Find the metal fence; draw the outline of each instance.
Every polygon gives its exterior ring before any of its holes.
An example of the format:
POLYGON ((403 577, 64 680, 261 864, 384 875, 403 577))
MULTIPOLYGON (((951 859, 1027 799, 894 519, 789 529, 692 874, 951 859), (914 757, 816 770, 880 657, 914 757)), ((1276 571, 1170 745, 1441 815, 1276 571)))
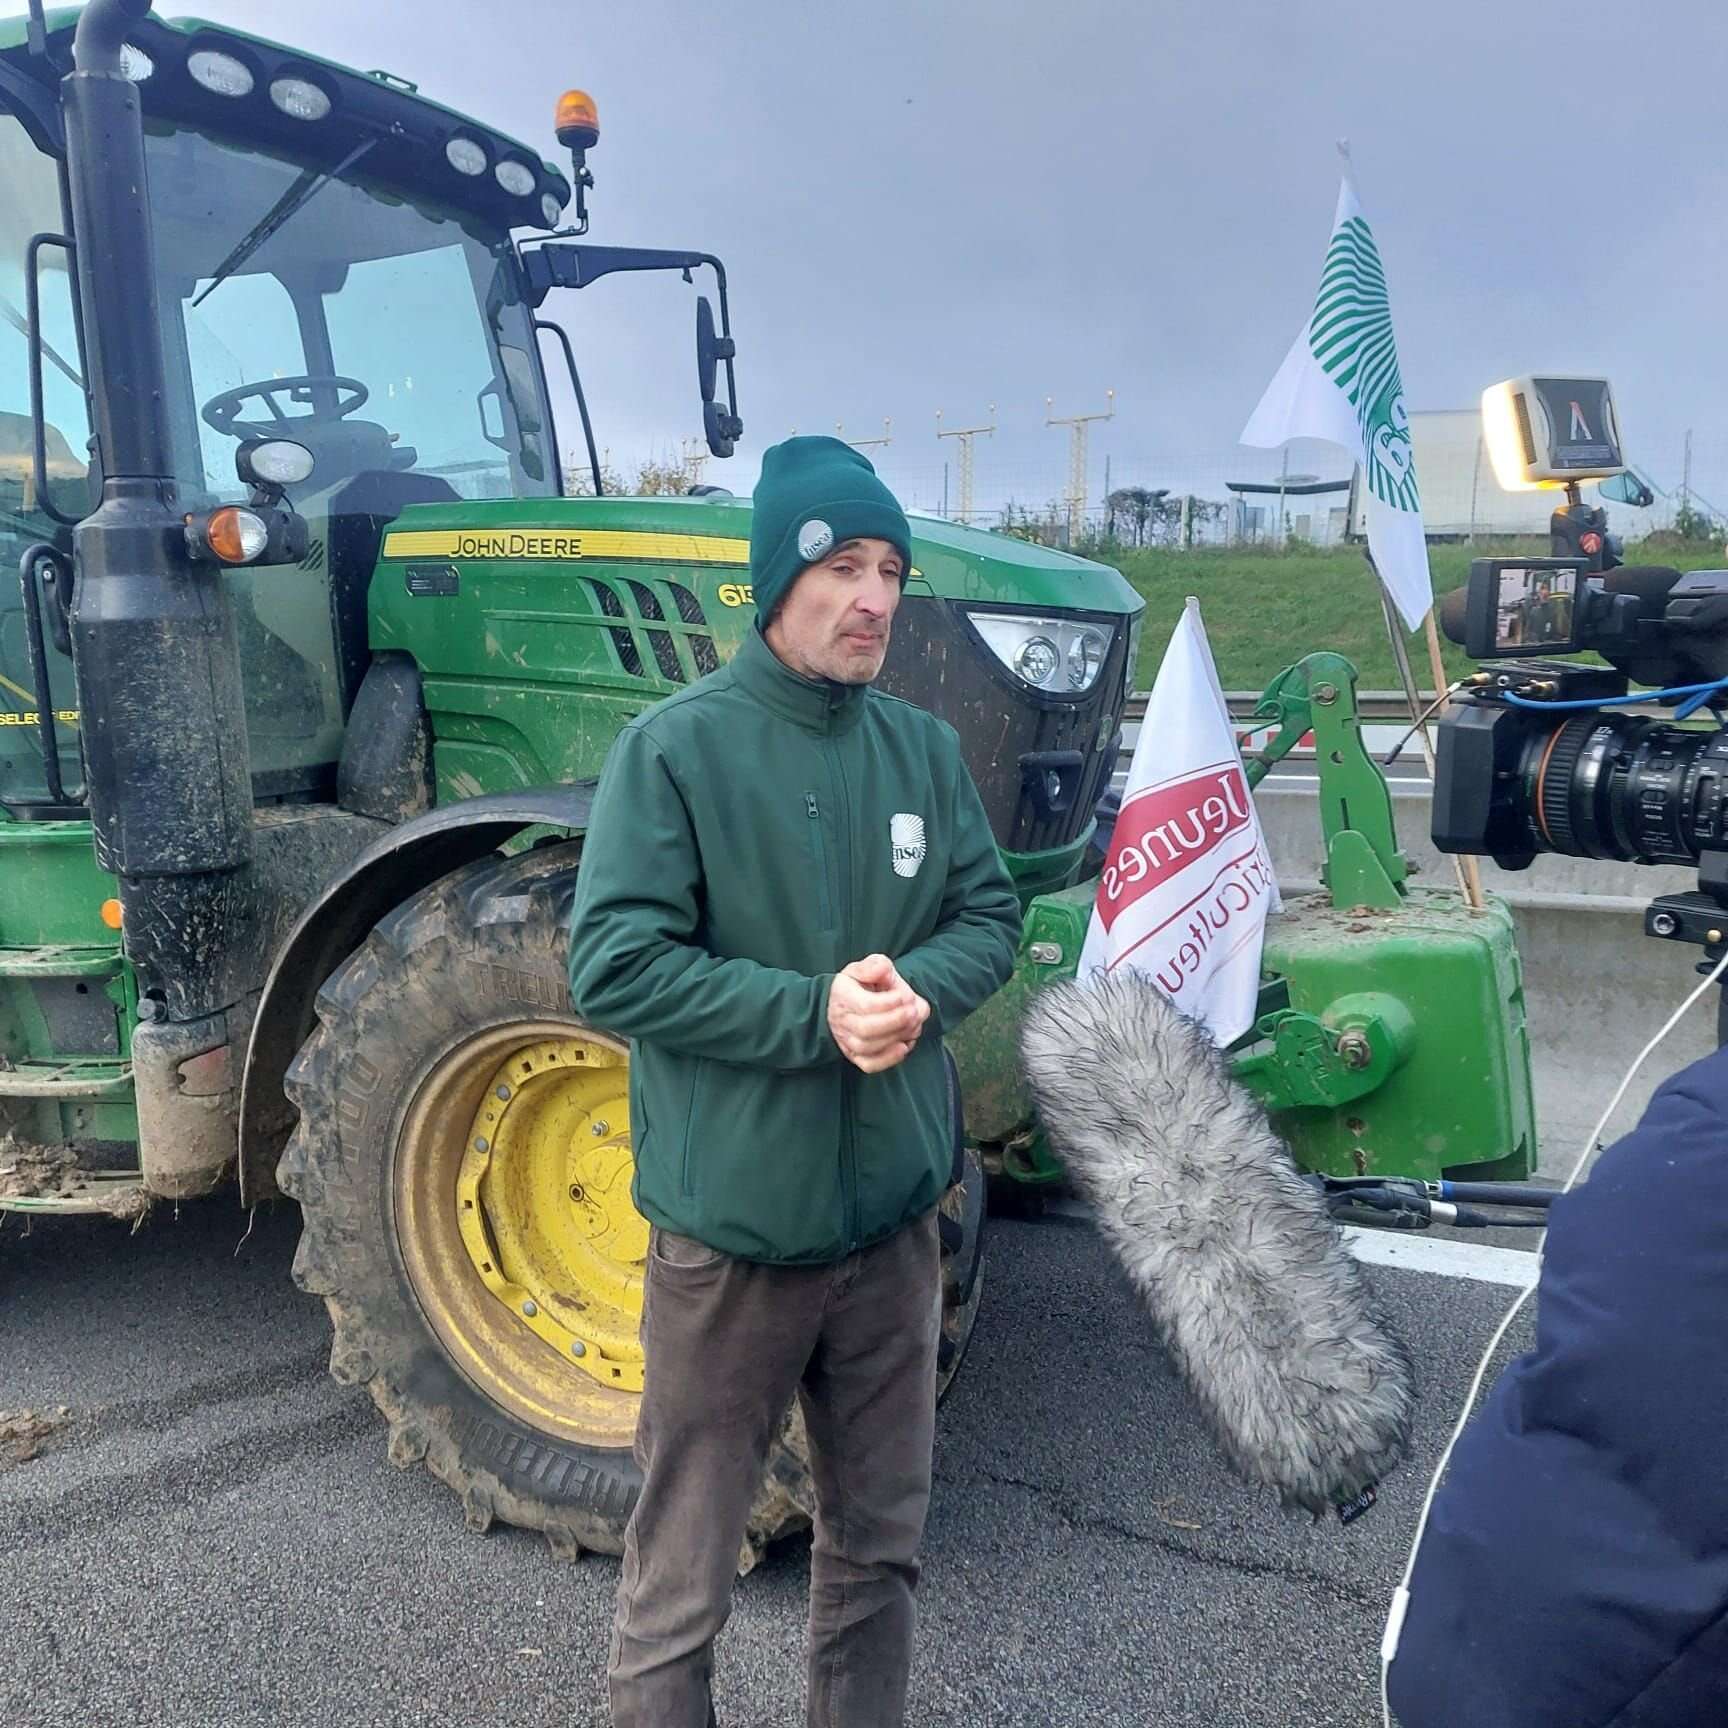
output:
MULTIPOLYGON (((993 461, 987 445, 977 447, 970 521, 979 526, 1011 529, 1056 545, 1111 543, 1121 546, 1203 547, 1305 544, 1323 548, 1343 544, 1352 527, 1352 466, 1331 446, 1299 441, 1282 452, 1233 448, 1207 454, 1178 450, 1128 456, 1100 449, 1088 464, 1085 496, 1078 504, 1070 497, 1068 472, 1058 453, 1038 462, 993 461)), ((1728 436, 1693 434, 1633 453, 1633 467, 1656 494, 1648 510, 1609 504, 1610 526, 1631 541, 1656 533, 1687 532, 1702 538, 1728 538, 1728 436)), ((1543 532, 1552 495, 1500 493, 1485 468, 1466 516, 1448 507, 1429 529, 1450 538, 1478 541, 1543 532)), ((954 465, 920 456, 909 444, 871 451, 879 470, 908 508, 957 520, 961 517, 954 465)), ((1433 488, 1440 508, 1441 475, 1433 488)))
MULTIPOLYGON (((897 496, 912 511, 1015 532, 1059 546, 1193 548, 1303 544, 1326 549, 1342 544, 1353 530, 1353 467, 1336 447, 1299 439, 1281 451, 1233 447, 1121 453, 1095 431, 1082 496, 1070 495, 1071 471, 1058 442, 1034 460, 984 441, 975 446, 970 508, 963 513, 958 463, 931 438, 898 437, 868 453, 897 496)), ((1728 538, 1728 435, 1693 433, 1631 451, 1634 468, 1656 494, 1648 510, 1610 504, 1610 526, 1629 540, 1676 531, 1707 540, 1728 538)), ((1437 471, 1424 489, 1431 534, 1475 542, 1543 532, 1553 495, 1500 493, 1479 453, 1468 477, 1437 471)), ((656 451, 638 462, 606 450, 607 488, 625 492, 677 490, 699 481, 748 486, 748 473, 733 477, 688 441, 676 451, 656 451)), ((567 458, 575 490, 588 488, 586 463, 567 458)), ((1415 417, 1435 422, 1467 418, 1456 413, 1415 417)))

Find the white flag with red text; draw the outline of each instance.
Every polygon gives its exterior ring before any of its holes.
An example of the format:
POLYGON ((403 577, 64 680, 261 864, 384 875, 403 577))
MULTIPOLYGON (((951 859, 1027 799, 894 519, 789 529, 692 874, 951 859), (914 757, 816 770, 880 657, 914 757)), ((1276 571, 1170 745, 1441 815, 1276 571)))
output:
POLYGON ((1196 600, 1190 598, 1163 658, 1139 733, 1118 818, 1112 833, 1079 968, 1080 979, 1126 966, 1151 980, 1184 1012, 1204 1022, 1222 1046, 1247 1031, 1255 1019, 1264 919, 1280 905, 1277 886, 1196 600))

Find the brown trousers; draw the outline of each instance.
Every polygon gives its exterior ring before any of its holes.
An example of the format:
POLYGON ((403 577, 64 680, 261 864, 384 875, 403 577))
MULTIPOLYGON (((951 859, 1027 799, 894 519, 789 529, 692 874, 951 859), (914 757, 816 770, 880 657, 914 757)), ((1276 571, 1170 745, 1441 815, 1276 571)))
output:
POLYGON ((648 1368, 635 1445, 644 1485, 627 1534, 609 1668, 613 1728, 712 1728, 712 1643, 728 1617, 737 1560, 771 1441, 795 1391, 804 1407, 817 1505, 811 1561, 807 1721, 811 1728, 897 1728, 904 1722, 920 1543, 930 1493, 941 1269, 935 1213, 831 1267, 778 1267, 734 1259, 681 1236, 654 1231, 648 1259, 642 1330, 648 1368))

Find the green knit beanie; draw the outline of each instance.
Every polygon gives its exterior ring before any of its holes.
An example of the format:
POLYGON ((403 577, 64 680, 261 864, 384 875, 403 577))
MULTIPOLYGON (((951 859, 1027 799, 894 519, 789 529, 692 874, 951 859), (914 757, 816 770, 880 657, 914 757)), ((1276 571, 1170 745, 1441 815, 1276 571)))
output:
POLYGON ((908 573, 911 568, 911 531, 901 507, 863 454, 832 436, 797 436, 766 449, 753 498, 750 559, 758 626, 764 628, 802 570, 825 557, 835 547, 851 539, 878 538, 898 549, 908 573))

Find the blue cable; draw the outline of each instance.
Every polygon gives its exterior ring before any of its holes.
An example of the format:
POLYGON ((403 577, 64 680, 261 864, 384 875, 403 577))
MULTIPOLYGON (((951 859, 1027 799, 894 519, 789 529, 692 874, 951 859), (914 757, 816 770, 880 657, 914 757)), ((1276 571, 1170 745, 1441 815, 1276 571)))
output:
POLYGON ((1676 721, 1687 719, 1701 707, 1708 704, 1714 709, 1713 696, 1718 692, 1704 691, 1690 697, 1676 709, 1675 717, 1676 721))
POLYGON ((1528 710, 1553 712, 1586 711, 1612 705, 1649 703, 1681 698, 1688 698, 1676 712, 1675 719, 1686 719, 1714 695, 1728 690, 1728 678, 1710 682, 1603 698, 1547 701, 1527 698, 1508 692, 1499 697, 1509 705, 1528 710))

